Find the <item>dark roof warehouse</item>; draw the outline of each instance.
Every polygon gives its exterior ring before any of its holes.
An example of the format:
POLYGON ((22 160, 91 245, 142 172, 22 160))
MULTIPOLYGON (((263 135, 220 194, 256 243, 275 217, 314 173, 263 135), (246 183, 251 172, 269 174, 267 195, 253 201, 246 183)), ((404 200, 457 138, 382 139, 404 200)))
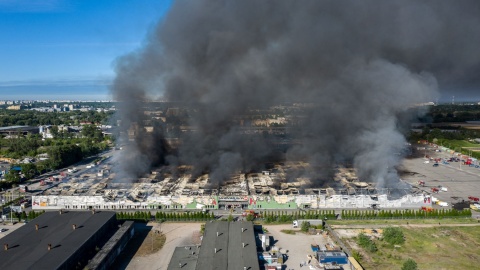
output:
POLYGON ((0 269, 74 269, 80 267, 85 264, 87 260, 94 255, 96 247, 100 247, 117 228, 116 216, 114 212, 101 211, 65 211, 61 212, 47 212, 2 238, 3 248, 0 252, 0 269))

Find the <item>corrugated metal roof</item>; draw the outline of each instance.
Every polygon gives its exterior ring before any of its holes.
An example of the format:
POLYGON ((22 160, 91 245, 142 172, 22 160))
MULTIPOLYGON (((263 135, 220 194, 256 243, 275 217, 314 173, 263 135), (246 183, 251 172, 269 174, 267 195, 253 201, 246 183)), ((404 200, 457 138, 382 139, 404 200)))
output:
POLYGON ((205 234, 202 243, 196 269, 199 270, 211 270, 216 269, 220 270, 231 269, 244 269, 244 267, 251 270, 259 270, 258 257, 257 259, 256 247, 253 224, 250 222, 234 222, 219 221, 206 223, 205 234))

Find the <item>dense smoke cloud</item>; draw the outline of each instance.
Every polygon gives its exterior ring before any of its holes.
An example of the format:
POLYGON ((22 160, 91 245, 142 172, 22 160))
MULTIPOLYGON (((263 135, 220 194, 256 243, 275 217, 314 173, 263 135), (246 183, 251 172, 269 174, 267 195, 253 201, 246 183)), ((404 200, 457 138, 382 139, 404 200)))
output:
POLYGON ((191 119, 190 125, 197 131, 184 138, 178 152, 169 154, 160 133, 148 141, 149 147, 141 146, 148 142, 146 138, 136 139, 133 150, 129 152, 129 162, 122 162, 130 175, 140 174, 154 163, 191 164, 198 173, 209 170, 212 181, 221 181, 237 170, 249 170, 272 156, 272 148, 262 136, 241 136, 236 116, 244 114, 248 109, 262 109, 287 102, 308 104, 302 117, 292 129, 294 138, 303 142, 288 150, 286 157, 291 160, 305 159, 313 165, 323 166, 348 160, 353 162, 362 180, 376 182, 379 187, 395 186, 398 180, 394 167, 398 164, 405 139, 399 131, 398 116, 412 104, 435 100, 438 87, 471 87, 478 84, 480 31, 479 25, 480 1, 202 1, 176 1, 151 34, 144 48, 117 59, 117 74, 113 88, 114 98, 121 102, 119 114, 124 132, 134 124, 142 126, 144 101, 161 98, 186 104, 197 112, 191 119))

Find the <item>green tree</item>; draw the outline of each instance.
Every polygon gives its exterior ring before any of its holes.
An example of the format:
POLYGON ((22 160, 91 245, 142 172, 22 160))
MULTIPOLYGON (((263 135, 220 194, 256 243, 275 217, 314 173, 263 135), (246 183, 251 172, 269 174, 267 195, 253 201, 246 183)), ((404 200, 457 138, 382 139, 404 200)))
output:
POLYGON ((59 137, 59 130, 57 126, 53 126, 51 127, 50 128, 50 132, 55 140, 57 138, 59 137))
POLYGON ((83 157, 83 155, 80 147, 76 145, 64 145, 60 146, 50 147, 47 152, 49 156, 50 167, 55 169, 68 166, 80 161, 83 157))
POLYGON ((228 217, 228 222, 232 222, 233 221, 233 217, 231 213, 228 217))
POLYGON ((383 239, 387 242, 393 245, 396 244, 401 244, 405 242, 404 235, 401 229, 396 227, 386 227, 383 233, 383 239))
POLYGON ((32 163, 28 163, 24 164, 20 164, 22 172, 24 175, 26 179, 30 179, 34 177, 34 176, 38 174, 38 172, 36 164, 32 163))
POLYGON ((400 269, 405 270, 416 270, 418 269, 417 264, 413 259, 410 258, 408 259, 404 262, 402 268, 400 269))
POLYGON ((367 236, 363 233, 361 233, 358 235, 357 242, 360 246, 364 248, 370 252, 376 252, 378 249, 375 243, 367 236))
POLYGON ((310 226, 310 222, 306 221, 304 221, 303 223, 302 221, 301 227, 301 231, 306 232, 309 230, 310 226))
POLYGON ((20 181, 20 175, 18 171, 14 170, 9 170, 5 175, 5 179, 7 182, 14 183, 19 183, 20 181))
POLYGON ((361 262, 359 261, 363 258, 361 254, 361 253, 355 250, 353 250, 352 254, 353 258, 359 262, 361 262))

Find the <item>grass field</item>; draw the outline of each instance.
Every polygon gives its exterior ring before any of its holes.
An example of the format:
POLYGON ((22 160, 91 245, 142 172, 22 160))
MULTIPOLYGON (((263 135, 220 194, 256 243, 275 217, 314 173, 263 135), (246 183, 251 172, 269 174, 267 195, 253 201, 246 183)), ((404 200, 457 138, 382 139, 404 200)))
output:
POLYGON ((294 230, 289 230, 285 229, 280 231, 282 232, 282 233, 294 235, 296 234, 296 231, 294 230))
POLYGON ((328 220, 328 224, 333 226, 336 225, 403 225, 412 224, 438 224, 439 222, 442 224, 471 224, 478 223, 478 220, 471 218, 459 218, 455 219, 446 218, 442 219, 407 219, 375 220, 328 220))
POLYGON ((403 263, 406 259, 410 258, 416 261, 419 269, 479 269, 480 261, 480 227, 446 227, 439 226, 428 228, 401 228, 404 234, 406 239, 405 243, 395 248, 383 241, 379 240, 374 240, 378 248, 378 252, 372 253, 361 250, 362 258, 360 262, 365 269, 401 269, 403 263))
POLYGON ((448 140, 444 139, 439 141, 439 144, 446 146, 447 146, 451 149, 459 148, 464 147, 479 147, 480 145, 476 143, 474 143, 464 140, 448 140))
POLYGON ((478 153, 478 149, 480 146, 480 144, 474 143, 464 140, 447 140, 443 139, 438 142, 439 145, 442 145, 448 147, 453 150, 458 151, 459 151, 464 154, 471 154, 472 156, 476 158, 480 158, 480 153, 478 153))

